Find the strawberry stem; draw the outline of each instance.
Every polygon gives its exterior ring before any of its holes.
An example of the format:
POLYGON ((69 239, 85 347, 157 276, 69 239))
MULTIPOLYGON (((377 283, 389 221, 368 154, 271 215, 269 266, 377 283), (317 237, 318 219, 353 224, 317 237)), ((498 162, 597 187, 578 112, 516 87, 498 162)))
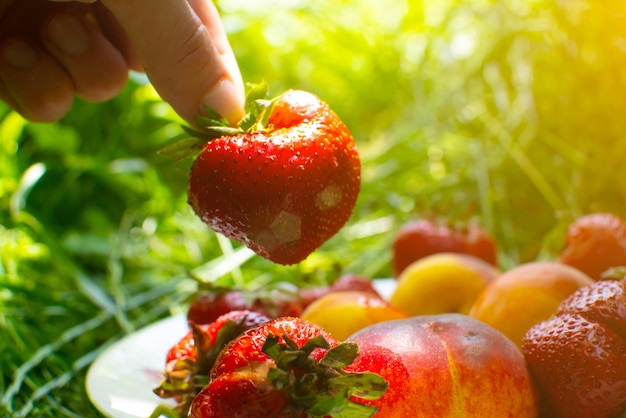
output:
POLYGON ((198 154, 209 141, 222 137, 239 135, 248 132, 265 131, 268 126, 268 121, 277 98, 267 100, 268 86, 266 82, 253 84, 249 82, 244 107, 245 114, 236 127, 232 127, 227 120, 216 111, 208 106, 204 106, 204 115, 194 115, 195 127, 181 126, 187 136, 177 138, 164 146, 159 152, 160 154, 178 161, 198 154))

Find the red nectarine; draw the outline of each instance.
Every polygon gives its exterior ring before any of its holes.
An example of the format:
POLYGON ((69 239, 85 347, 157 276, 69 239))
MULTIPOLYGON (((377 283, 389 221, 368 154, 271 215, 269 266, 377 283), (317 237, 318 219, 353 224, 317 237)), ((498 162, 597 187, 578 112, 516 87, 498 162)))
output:
POLYGON ((347 339, 358 343, 360 354, 351 367, 376 373, 386 379, 390 387, 381 399, 372 402, 378 407, 377 418, 404 418, 427 417, 468 418, 536 418, 538 414, 537 396, 524 358, 520 350, 500 332, 480 322, 462 314, 443 314, 439 315, 412 317, 407 319, 384 322, 367 327, 347 339), (370 356, 379 356, 386 352, 388 362, 381 362, 370 356))

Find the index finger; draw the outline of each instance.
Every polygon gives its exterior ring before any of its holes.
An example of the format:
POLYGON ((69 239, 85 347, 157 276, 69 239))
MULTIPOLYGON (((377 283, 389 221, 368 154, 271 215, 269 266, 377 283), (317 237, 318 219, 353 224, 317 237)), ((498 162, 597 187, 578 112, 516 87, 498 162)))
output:
POLYGON ((168 102, 181 117, 193 123, 193 116, 200 113, 204 104, 213 108, 234 124, 243 116, 244 91, 240 73, 217 11, 210 0, 100 0, 103 5, 117 18, 124 29, 151 82, 164 100, 168 102))

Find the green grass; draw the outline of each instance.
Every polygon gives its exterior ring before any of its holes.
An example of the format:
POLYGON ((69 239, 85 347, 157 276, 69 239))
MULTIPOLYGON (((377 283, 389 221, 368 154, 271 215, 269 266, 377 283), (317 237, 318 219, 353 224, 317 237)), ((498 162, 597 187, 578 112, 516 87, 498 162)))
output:
POLYGON ((592 211, 610 211, 626 217, 626 176, 620 175, 626 150, 626 58, 624 6, 616 0, 597 5, 592 2, 445 1, 429 2, 391 0, 381 3, 359 0, 348 2, 302 0, 298 2, 222 0, 219 4, 246 81, 266 80, 275 94, 288 88, 311 90, 330 104, 354 133, 363 161, 363 188, 350 223, 303 264, 284 268, 257 257, 247 258, 239 245, 215 235, 192 214, 186 202, 185 188, 189 161, 172 162, 156 152, 181 130, 173 113, 140 78, 133 81, 119 97, 100 105, 79 102, 67 117, 55 124, 30 124, 0 104, 0 402, 0 417, 98 417, 85 395, 84 380, 87 366, 112 342, 157 319, 183 311, 186 296, 195 289, 187 271, 224 284, 268 284, 276 281, 323 282, 343 271, 378 277, 390 276, 390 245, 395 230, 408 219, 433 214, 461 222, 477 220, 497 238, 503 270, 524 261, 552 257, 561 245, 564 227, 575 217, 592 211))

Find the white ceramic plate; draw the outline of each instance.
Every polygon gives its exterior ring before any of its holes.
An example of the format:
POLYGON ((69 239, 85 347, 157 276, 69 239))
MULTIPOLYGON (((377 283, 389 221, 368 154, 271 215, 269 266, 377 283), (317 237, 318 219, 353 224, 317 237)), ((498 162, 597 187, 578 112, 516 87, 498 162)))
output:
MULTIPOLYGON (((159 404, 175 405, 174 401, 168 402, 155 395, 152 390, 160 383, 166 355, 169 348, 185 335, 188 329, 185 316, 181 315, 161 320, 127 336, 106 349, 94 362, 88 370, 86 381, 86 390, 91 401, 101 413, 110 418, 148 418, 159 404)), ((376 279, 373 284, 382 296, 388 298, 394 290, 395 279, 376 279)))
POLYGON ((161 320, 127 336, 114 344, 103 352, 94 362, 88 370, 86 381, 86 390, 91 401, 98 410, 108 418, 126 418, 149 417, 158 404, 169 404, 151 391, 159 385, 162 377, 159 373, 164 370, 167 351, 188 331, 185 315, 180 315, 161 320))

